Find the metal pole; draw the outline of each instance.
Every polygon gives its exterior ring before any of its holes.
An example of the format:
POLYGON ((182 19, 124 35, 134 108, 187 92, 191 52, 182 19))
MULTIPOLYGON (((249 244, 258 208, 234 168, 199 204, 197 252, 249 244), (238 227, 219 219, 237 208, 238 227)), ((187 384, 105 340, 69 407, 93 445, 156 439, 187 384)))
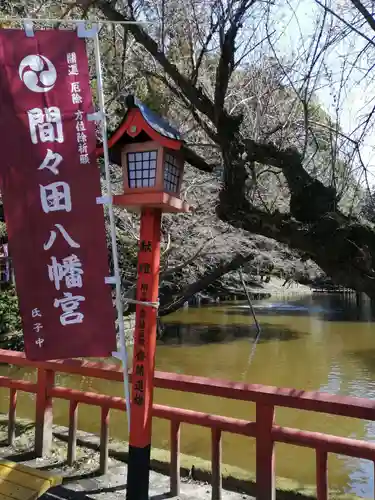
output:
POLYGON ((128 375, 128 358, 126 346, 125 335, 122 298, 121 297, 121 282, 118 257, 116 238, 116 231, 113 208, 112 197, 112 190, 110 178, 109 159, 107 136, 107 124, 105 110, 102 73, 99 40, 97 33, 94 38, 94 44, 96 68, 97 80, 97 88, 99 107, 101 114, 101 123, 103 147, 107 193, 110 197, 108 205, 111 235, 114 272, 116 287, 116 304, 118 316, 118 325, 120 345, 120 353, 123 366, 123 380, 127 411, 128 429, 130 433, 131 412, 130 411, 130 393, 128 375))
POLYGON ((261 331, 252 303, 251 299, 244 281, 242 270, 240 268, 239 273, 241 282, 251 311, 256 327, 257 333, 257 337, 260 335, 261 331))
MULTIPOLYGON (((248 365, 249 368, 255 353, 256 347, 260 337, 261 333, 261 329, 256 316, 249 293, 245 284, 243 276, 242 270, 240 267, 239 272, 240 279, 251 311, 256 327, 257 333, 253 342, 253 344, 249 358, 248 365)), ((245 376, 247 372, 246 370, 245 374, 245 376)))

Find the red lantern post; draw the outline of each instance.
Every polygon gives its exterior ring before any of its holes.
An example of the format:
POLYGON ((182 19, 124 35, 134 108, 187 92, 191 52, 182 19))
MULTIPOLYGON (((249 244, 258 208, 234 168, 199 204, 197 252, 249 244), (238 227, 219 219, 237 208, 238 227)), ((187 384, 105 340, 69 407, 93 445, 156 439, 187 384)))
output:
POLYGON ((155 362, 160 256, 161 216, 163 212, 188 212, 190 207, 179 198, 183 173, 184 157, 181 152, 182 142, 178 132, 132 97, 128 97, 128 110, 123 122, 108 141, 111 162, 123 165, 124 193, 113 197, 114 204, 126 206, 128 210, 141 212, 140 238, 139 243, 136 318, 134 338, 134 344, 129 452, 127 487, 127 500, 148 500, 152 423, 153 385, 155 362))
POLYGON ((143 500, 148 499, 150 454, 151 450, 153 386, 153 381, 155 362, 157 321, 157 309, 144 304, 148 302, 157 302, 158 298, 160 255, 160 228, 162 211, 158 208, 146 208, 142 210, 141 219, 138 265, 137 298, 141 303, 136 305, 136 318, 134 340, 132 386, 132 399, 128 470, 127 493, 127 500, 143 500))

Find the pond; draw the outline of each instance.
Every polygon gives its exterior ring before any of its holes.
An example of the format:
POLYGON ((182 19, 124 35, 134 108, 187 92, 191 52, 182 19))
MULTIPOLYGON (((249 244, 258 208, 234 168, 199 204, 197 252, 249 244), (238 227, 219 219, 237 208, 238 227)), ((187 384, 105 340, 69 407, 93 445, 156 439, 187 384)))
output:
MULTIPOLYGON (((253 357, 250 357, 255 330, 252 317, 246 304, 238 303, 187 309, 164 318, 165 330, 163 338, 158 344, 156 365, 158 370, 254 383, 328 392, 334 394, 357 396, 375 399, 375 319, 369 302, 364 302, 357 308, 353 295, 315 294, 298 298, 272 299, 254 302, 256 312, 261 328, 261 336, 253 357)), ((375 423, 288 409, 277 409, 276 424, 372 441, 375 441, 375 423)), ((344 492, 351 492, 363 497, 373 496, 373 466, 370 462, 338 456, 329 456, 329 486, 344 492)), ((252 404, 162 390, 156 390, 155 401, 163 404, 245 419, 255 419, 255 408, 252 404)), ((311 450, 281 444, 276 446, 276 471, 279 476, 295 479, 306 484, 315 484, 315 453, 311 450)), ((254 439, 223 434, 223 462, 254 472, 256 467, 254 439)), ((181 452, 210 459, 210 431, 184 424, 181 437, 181 452)), ((72 388, 122 396, 122 384, 105 381, 58 374, 57 384, 72 388)), ((90 432, 99 432, 100 410, 82 405, 79 415, 79 427, 90 432)), ((153 445, 160 448, 169 448, 169 430, 167 422, 155 420, 153 428, 153 445)), ((111 416, 110 432, 113 438, 127 439, 126 417, 115 410, 111 416)), ((32 395, 20 394, 17 415, 34 419, 32 395)), ((34 381, 34 372, 15 367, 2 366, 0 374, 34 381)), ((68 406, 64 401, 54 401, 54 417, 56 424, 67 425, 68 406)), ((7 393, 0 389, 0 412, 7 412, 7 393)))

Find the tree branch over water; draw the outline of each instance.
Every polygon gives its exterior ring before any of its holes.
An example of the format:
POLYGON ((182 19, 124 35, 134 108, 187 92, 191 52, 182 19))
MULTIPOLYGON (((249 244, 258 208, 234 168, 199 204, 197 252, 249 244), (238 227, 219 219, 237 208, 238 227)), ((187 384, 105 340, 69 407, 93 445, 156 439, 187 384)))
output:
POLYGON ((213 270, 209 270, 198 280, 191 284, 175 295, 174 299, 169 295, 161 300, 161 306, 159 310, 159 316, 161 317, 171 313, 181 308, 186 301, 198 293, 205 290, 216 281, 224 275, 230 272, 238 269, 255 258, 255 252, 244 256, 239 254, 232 258, 232 259, 217 266, 213 270))

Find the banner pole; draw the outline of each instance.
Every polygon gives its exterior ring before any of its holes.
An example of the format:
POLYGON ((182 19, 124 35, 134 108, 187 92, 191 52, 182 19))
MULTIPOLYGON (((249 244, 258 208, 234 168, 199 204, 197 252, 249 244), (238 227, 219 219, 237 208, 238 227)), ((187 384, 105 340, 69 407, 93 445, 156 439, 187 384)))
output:
POLYGON ((124 313, 121 295, 121 282, 118 257, 116 238, 116 230, 114 216, 112 197, 112 191, 109 166, 109 157, 107 137, 107 123, 105 111, 103 84, 100 50, 98 32, 94 37, 94 45, 97 81, 97 91, 99 104, 99 108, 101 115, 101 121, 103 148, 105 169, 105 174, 107 189, 107 193, 110 197, 110 202, 108 203, 111 237, 113 260, 114 272, 116 284, 116 304, 118 316, 118 323, 120 347, 120 353, 123 366, 123 379, 127 413, 128 430, 130 435, 130 423, 131 417, 130 396, 128 368, 128 356, 126 347, 124 323, 124 313))

